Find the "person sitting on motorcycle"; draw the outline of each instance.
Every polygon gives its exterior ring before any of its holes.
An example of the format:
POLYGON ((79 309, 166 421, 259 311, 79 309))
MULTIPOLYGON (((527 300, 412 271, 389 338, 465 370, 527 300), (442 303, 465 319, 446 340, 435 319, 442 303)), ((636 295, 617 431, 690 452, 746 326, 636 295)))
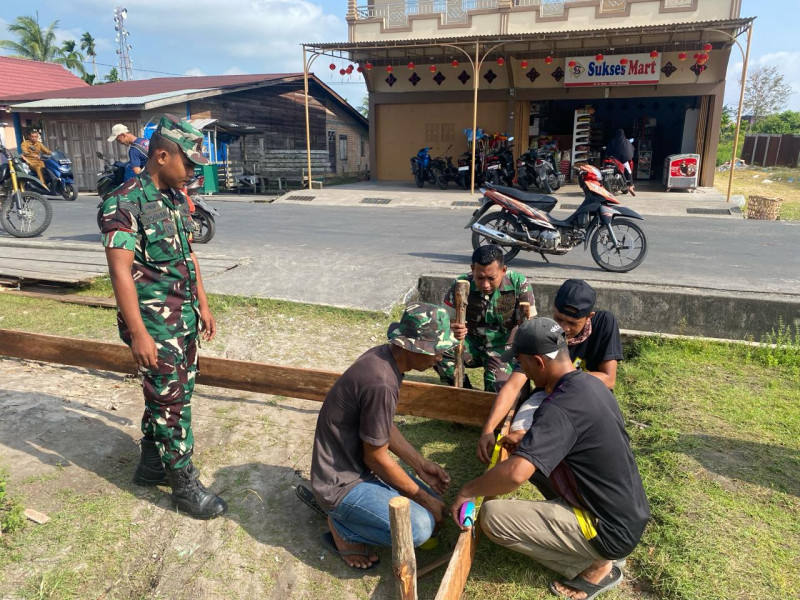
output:
POLYGON ((117 124, 113 126, 111 134, 107 140, 109 142, 116 141, 121 144, 128 147, 128 163, 125 168, 124 181, 127 181, 135 175, 139 175, 146 165, 149 145, 149 140, 137 137, 129 132, 128 128, 123 124, 117 124))
MULTIPOLYGON (((504 263, 503 251, 498 245, 486 245, 478 248, 472 255, 471 273, 459 276, 444 296, 444 305, 450 315, 452 332, 457 340, 464 340, 463 360, 466 368, 484 367, 484 390, 498 392, 512 374, 512 365, 499 357, 508 348, 510 331, 518 324, 520 302, 528 302, 535 314, 534 296, 525 276, 509 270, 504 263), (466 324, 455 322, 455 300, 456 282, 463 279, 470 283, 466 309, 466 324)), ((443 382, 453 385, 455 369, 455 348, 445 352, 441 361, 434 367, 443 382)), ((466 373, 463 382, 465 388, 472 388, 466 373)))
POLYGON ((44 186, 48 187, 44 176, 44 163, 41 157, 42 154, 49 155, 53 152, 43 145, 40 140, 40 132, 36 129, 32 129, 28 135, 28 139, 23 141, 21 145, 22 156, 26 163, 33 169, 44 186))
POLYGON ((627 183, 629 193, 635 197, 632 173, 632 161, 634 154, 634 149, 632 144, 625 135, 624 130, 620 128, 616 132, 614 136, 608 143, 606 147, 606 155, 615 158, 621 162, 623 166, 623 174, 627 183))

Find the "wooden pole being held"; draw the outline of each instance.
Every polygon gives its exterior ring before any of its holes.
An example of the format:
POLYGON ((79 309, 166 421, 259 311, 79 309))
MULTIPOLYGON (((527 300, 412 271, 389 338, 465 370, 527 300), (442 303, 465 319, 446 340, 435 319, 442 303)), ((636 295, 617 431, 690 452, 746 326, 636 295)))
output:
POLYGON ((744 95, 746 84, 746 78, 751 44, 752 22, 748 28, 746 52, 743 59, 742 76, 740 88, 740 94, 736 124, 735 129, 735 134, 732 146, 732 152, 728 186, 727 190, 726 201, 730 202, 736 159, 736 155, 741 122, 742 118, 744 95))
POLYGON ((473 74, 474 79, 473 86, 473 111, 472 134, 472 146, 471 169, 471 185, 470 189, 471 193, 475 192, 476 149, 477 141, 477 110, 478 100, 479 78, 480 69, 479 54, 479 44, 476 40, 475 54, 473 66, 474 73, 473 74))
POLYGON ((391 536, 392 544, 392 564, 394 576, 396 581, 397 597, 401 600, 417 600, 417 572, 410 516, 410 500, 403 496, 398 496, 391 499, 389 503, 391 536))
MULTIPOLYGON (((457 281, 456 286, 455 299, 456 323, 465 324, 467 302, 470 285, 468 281, 457 281)), ((456 348, 454 379, 454 386, 459 388, 463 387, 464 373, 464 364, 463 360, 464 344, 464 340, 460 340, 456 348)))
POLYGON ((311 155, 310 138, 309 100, 308 98, 309 94, 308 75, 309 77, 309 66, 306 57, 306 49, 304 45, 303 50, 304 80, 304 90, 305 112, 306 139, 307 151, 307 164, 308 190, 312 189, 311 155))

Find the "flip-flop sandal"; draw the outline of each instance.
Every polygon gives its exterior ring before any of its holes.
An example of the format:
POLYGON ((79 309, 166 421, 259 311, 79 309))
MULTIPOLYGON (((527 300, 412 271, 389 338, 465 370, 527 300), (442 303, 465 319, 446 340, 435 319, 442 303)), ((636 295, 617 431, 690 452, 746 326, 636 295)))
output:
POLYGON ((346 560, 346 556, 367 556, 372 552, 369 546, 366 546, 366 555, 364 551, 353 551, 339 550, 336 545, 332 533, 327 532, 321 535, 321 538, 323 545, 327 550, 336 555, 349 567, 357 571, 368 571, 376 568, 380 563, 379 559, 375 561, 368 567, 363 568, 361 567, 349 565, 346 560))
POLYGON ((312 492, 308 488, 301 484, 296 487, 296 493, 299 499, 323 518, 327 519, 328 514, 317 502, 312 492))
MULTIPOLYGON (((592 600, 600 594, 610 590, 620 584, 623 580, 623 576, 619 567, 613 566, 611 572, 602 580, 597 584, 593 584, 578 576, 570 580, 563 581, 559 581, 560 584, 588 594, 584 600, 592 600)), ((549 582, 549 588, 550 592, 558 597, 567 598, 569 597, 559 592, 555 587, 555 582, 549 582)))

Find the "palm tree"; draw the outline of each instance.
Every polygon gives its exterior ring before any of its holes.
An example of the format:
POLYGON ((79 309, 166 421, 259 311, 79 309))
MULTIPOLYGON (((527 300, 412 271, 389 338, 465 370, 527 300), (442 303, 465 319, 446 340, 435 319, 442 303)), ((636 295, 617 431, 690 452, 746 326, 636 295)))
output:
POLYGON ((91 57, 94 77, 97 80, 96 55, 95 37, 94 39, 89 32, 86 32, 82 35, 81 40, 80 49, 86 52, 87 56, 91 57))
POLYGON ((56 58, 52 61, 65 66, 68 68, 76 70, 80 76, 87 74, 82 63, 84 59, 83 54, 76 49, 77 43, 75 40, 65 40, 62 45, 61 52, 61 57, 56 58))

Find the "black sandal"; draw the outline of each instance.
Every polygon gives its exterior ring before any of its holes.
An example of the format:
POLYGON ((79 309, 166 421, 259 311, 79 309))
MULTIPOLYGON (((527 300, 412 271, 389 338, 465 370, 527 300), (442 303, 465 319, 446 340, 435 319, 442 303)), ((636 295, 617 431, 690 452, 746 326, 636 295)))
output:
MULTIPOLYGON (((623 579, 623 575, 619 567, 613 566, 609 574, 597 584, 590 583, 578 575, 572 579, 558 582, 562 585, 588 594, 584 600, 592 600, 600 594, 610 590, 620 584, 623 579)), ((555 582, 550 582, 549 587, 550 592, 555 595, 564 598, 569 598, 560 592, 555 588, 555 582)))
POLYGON ((317 502, 312 492, 308 488, 301 484, 299 484, 295 490, 298 497, 301 501, 318 514, 325 519, 327 520, 328 514, 317 502))

